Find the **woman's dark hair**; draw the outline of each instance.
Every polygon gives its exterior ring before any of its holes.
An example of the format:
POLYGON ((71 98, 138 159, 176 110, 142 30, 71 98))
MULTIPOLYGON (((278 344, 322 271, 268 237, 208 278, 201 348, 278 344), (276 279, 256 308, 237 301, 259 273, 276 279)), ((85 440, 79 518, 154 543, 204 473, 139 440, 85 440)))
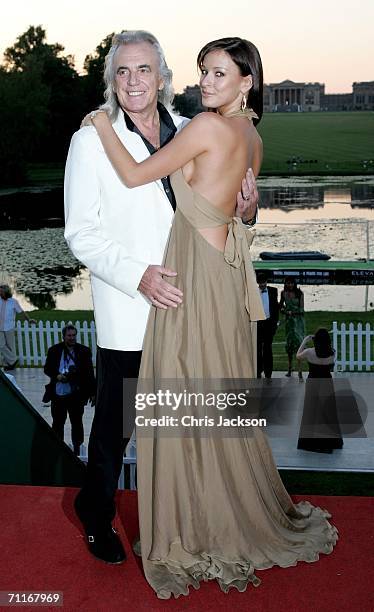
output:
POLYGON ((253 119, 255 125, 260 122, 263 112, 263 72, 261 58, 259 53, 255 45, 249 41, 236 37, 226 37, 207 43, 200 51, 198 55, 197 62, 198 68, 202 69, 205 56, 212 51, 219 50, 223 50, 228 53, 233 61, 238 67, 242 76, 252 75, 253 83, 252 87, 249 92, 246 106, 253 109, 259 117, 259 120, 253 119))
POLYGON ((299 287, 298 289, 298 287, 295 278, 290 276, 286 276, 284 280, 284 285, 289 282, 290 283, 293 285, 293 290, 295 294, 299 301, 299 303, 301 299, 303 294, 299 287))
POLYGON ((333 356, 336 353, 332 347, 331 339, 328 330, 325 328, 320 328, 314 333, 313 339, 316 355, 317 357, 322 358, 333 356))

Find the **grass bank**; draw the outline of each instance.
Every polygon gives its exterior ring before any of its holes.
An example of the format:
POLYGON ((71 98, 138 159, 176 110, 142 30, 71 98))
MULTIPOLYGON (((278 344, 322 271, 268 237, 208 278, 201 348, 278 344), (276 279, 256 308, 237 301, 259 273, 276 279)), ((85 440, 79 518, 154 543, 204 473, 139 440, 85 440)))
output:
MULTIPOLYGON (((374 174, 374 112, 366 112, 321 112, 299 113, 265 113, 258 128, 264 143, 264 159, 261 174, 270 175, 337 174, 374 174)), ((28 179, 32 185, 62 185, 64 170, 64 160, 59 163, 28 164, 28 179)))
POLYGON ((337 174, 374 173, 374 112, 312 112, 310 113, 265 113, 258 129, 262 137, 264 145, 264 159, 262 167, 262 174, 337 174), (291 159, 300 160, 291 163, 291 159))

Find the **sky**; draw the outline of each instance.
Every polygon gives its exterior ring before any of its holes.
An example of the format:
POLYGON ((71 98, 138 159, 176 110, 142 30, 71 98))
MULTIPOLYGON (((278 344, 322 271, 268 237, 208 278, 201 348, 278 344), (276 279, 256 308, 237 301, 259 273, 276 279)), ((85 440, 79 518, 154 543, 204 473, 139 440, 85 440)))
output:
POLYGON ((19 35, 26 31, 30 25, 41 25, 47 30, 47 43, 59 42, 65 46, 65 53, 74 55, 76 68, 81 73, 84 59, 109 33, 126 29, 145 29, 151 31, 159 40, 165 52, 168 63, 174 74, 174 85, 176 92, 181 92, 186 85, 197 83, 196 57, 199 50, 207 42, 223 36, 239 36, 251 40, 258 48, 262 57, 265 82, 270 83, 290 79, 294 81, 325 83, 327 93, 352 92, 352 82, 374 80, 374 0, 281 0, 270 1, 230 0, 188 0, 182 3, 177 0, 141 0, 128 2, 113 0, 63 0, 59 2, 48 0, 19 0, 1 6, 0 39, 0 53, 13 44, 19 35))

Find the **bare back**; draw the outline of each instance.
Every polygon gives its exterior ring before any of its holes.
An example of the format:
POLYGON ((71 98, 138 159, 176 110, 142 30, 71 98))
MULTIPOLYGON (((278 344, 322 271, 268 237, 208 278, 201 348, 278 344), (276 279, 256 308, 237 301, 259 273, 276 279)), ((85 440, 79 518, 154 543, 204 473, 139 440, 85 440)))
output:
MULTIPOLYGON (((241 182, 248 168, 251 166, 256 177, 259 172, 262 159, 262 141, 252 121, 245 117, 233 117, 227 118, 217 115, 210 114, 211 131, 207 151, 199 155, 193 160, 187 163, 182 169, 184 177, 194 191, 198 192, 227 216, 234 216, 236 204, 236 197, 241 188, 241 182)), ((216 228, 200 229, 201 234, 214 246, 220 250, 224 249, 227 233, 227 225, 216 228)))
POLYGON ((335 360, 335 355, 332 355, 328 357, 317 357, 316 352, 314 346, 313 348, 306 349, 305 353, 305 357, 309 363, 316 365, 330 365, 334 364, 335 360))

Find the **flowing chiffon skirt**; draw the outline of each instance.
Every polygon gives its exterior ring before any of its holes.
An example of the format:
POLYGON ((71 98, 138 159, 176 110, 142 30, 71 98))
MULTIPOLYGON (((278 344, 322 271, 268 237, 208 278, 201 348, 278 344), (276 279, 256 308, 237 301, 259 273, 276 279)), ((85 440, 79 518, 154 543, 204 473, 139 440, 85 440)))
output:
MULTIPOLYGON (((189 585, 197 589, 201 581, 216 579, 224 593, 232 586, 243 592, 250 581, 256 586, 261 582, 255 572, 274 566, 289 567, 300 561, 315 562, 321 553, 331 553, 338 537, 336 528, 328 522, 329 512, 305 502, 294 505, 281 481, 265 434, 260 427, 231 427, 231 435, 202 435, 197 428, 191 428, 187 436, 161 427, 137 428, 138 482, 139 513, 142 559, 146 579, 159 597, 165 599, 189 594, 189 585)), ((146 388, 155 392, 167 384, 179 389, 193 387, 199 379, 208 389, 210 380, 230 380, 233 387, 238 379, 255 379, 256 355, 255 321, 264 318, 262 304, 249 254, 249 244, 254 233, 244 228, 240 220, 227 218, 202 196, 192 190, 179 170, 171 177, 178 204, 163 264, 179 272, 174 282, 184 293, 183 305, 165 310, 152 308, 146 332, 138 389, 146 388), (203 227, 213 227, 227 222, 229 231, 224 253, 208 243, 198 230, 203 227)), ((156 418, 165 413, 165 407, 157 403, 146 413, 156 418)))

